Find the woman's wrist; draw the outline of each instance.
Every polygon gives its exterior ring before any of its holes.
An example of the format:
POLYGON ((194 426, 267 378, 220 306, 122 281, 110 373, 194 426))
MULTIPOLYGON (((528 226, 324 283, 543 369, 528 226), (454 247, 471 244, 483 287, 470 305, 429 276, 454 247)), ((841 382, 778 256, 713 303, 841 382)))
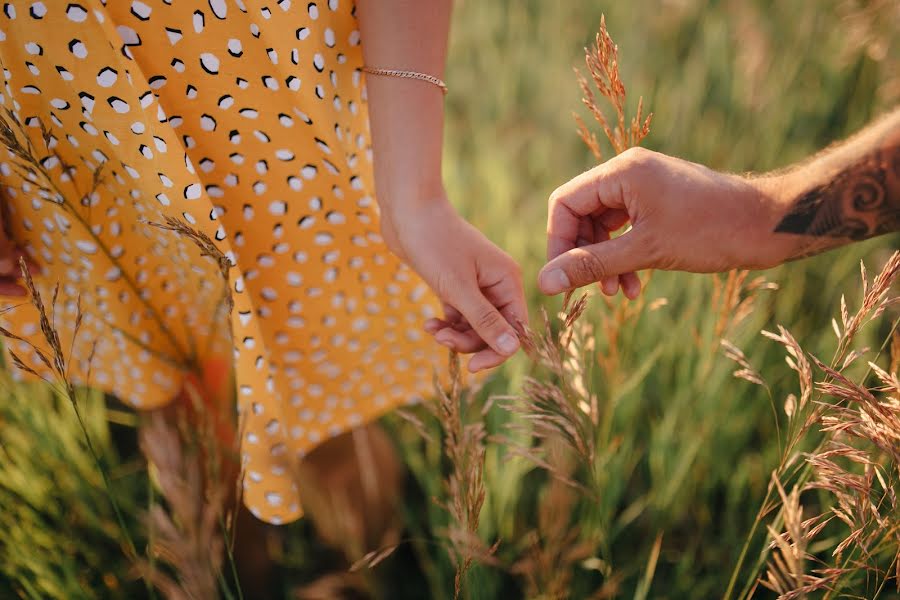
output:
POLYGON ((396 196, 386 201, 379 201, 381 230, 383 238, 390 250, 400 257, 406 260, 403 242, 403 234, 415 227, 434 222, 434 217, 441 219, 446 219, 448 210, 455 214, 455 209, 449 202, 442 186, 435 188, 428 188, 428 193, 423 192, 419 194, 410 193, 396 196))
POLYGON ((376 172, 376 191, 378 204, 383 218, 397 220, 403 216, 434 204, 446 202, 446 193, 440 177, 417 178, 413 177, 399 177, 393 178, 386 183, 382 178, 380 182, 376 172))
POLYGON ((446 218, 449 210, 456 214, 455 209, 445 195, 438 195, 426 198, 421 198, 404 202, 391 203, 381 210, 382 229, 389 227, 396 230, 397 235, 402 234, 404 230, 424 222, 429 222, 433 223, 435 218, 446 218))

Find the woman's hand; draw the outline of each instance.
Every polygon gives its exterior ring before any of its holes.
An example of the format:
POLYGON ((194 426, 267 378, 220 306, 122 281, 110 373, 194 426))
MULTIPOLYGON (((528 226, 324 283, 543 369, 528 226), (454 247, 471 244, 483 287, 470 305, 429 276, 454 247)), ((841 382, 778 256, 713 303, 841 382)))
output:
MULTIPOLYGON (((528 319, 519 269, 515 262, 459 216, 447 200, 441 180, 444 90, 425 80, 372 75, 366 77, 376 194, 381 211, 383 235, 389 247, 421 276, 444 302, 445 319, 426 322, 426 328, 439 342, 461 353, 475 353, 468 365, 473 372, 497 366, 518 350, 517 326, 528 319)), ((443 78, 452 1, 448 0, 358 0, 358 13, 364 61, 369 67, 405 70, 443 78)))
POLYGON ((382 214, 382 231, 388 247, 418 273, 443 302, 445 318, 428 320, 424 327, 440 343, 460 353, 475 353, 469 363, 469 370, 474 372, 498 366, 519 349, 517 329, 528 321, 520 270, 516 262, 492 243, 480 232, 459 216, 445 196, 429 202, 403 204, 391 214, 382 214))

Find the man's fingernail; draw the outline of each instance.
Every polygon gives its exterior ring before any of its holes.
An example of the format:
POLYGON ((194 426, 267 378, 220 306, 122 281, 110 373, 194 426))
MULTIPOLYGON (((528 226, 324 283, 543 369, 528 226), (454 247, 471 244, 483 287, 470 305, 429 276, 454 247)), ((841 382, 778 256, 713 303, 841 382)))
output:
POLYGON ((571 287, 569 279, 566 273, 560 269, 554 269, 544 273, 541 277, 541 288, 547 293, 552 294, 556 294, 569 289, 571 287))
POLYGON ((603 281, 602 285, 603 291, 606 295, 610 296, 615 295, 618 290, 619 286, 618 279, 608 279, 603 281))
POLYGON ((519 343, 516 337, 508 333, 503 333, 497 340, 497 347, 505 354, 510 355, 516 352, 519 347, 519 343))

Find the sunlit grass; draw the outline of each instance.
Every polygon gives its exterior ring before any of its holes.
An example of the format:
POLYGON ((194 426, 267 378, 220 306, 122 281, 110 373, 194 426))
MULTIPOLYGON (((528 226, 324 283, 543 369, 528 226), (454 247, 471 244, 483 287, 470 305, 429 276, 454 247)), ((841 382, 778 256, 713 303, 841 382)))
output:
MULTIPOLYGON (((472 564, 460 583, 462 598, 589 597, 599 589, 639 598, 709 598, 723 594, 783 455, 789 425, 783 412, 784 399, 797 392, 796 374, 785 365, 783 347, 758 335, 783 323, 808 353, 829 357, 837 344, 830 323, 844 293, 855 306, 860 298, 858 259, 879 269, 899 240, 893 235, 766 272, 779 289, 747 288, 753 279, 654 273, 639 304, 591 299, 581 320, 592 327, 596 357, 585 363, 584 384, 599 403, 591 486, 601 493, 580 497, 525 459, 512 458, 496 436, 510 434, 511 414, 495 401, 484 416, 484 506, 477 521, 478 536, 488 547, 496 542, 495 564, 472 564), (736 365, 721 353, 720 337, 737 345, 766 380, 770 391, 731 376, 736 365), (753 310, 737 323, 721 289, 735 287, 738 300, 753 297, 753 310)), ((579 108, 581 94, 572 71, 596 31, 602 10, 620 50, 623 79, 656 115, 646 146, 725 170, 763 170, 786 165, 851 132, 900 97, 900 44, 891 28, 891 2, 874 2, 870 11, 854 12, 855 2, 701 2, 690 0, 615 2, 457 2, 448 72, 446 187, 464 214, 522 263, 535 326, 542 305, 554 316, 560 300, 539 298, 533 279, 544 259, 546 199, 556 186, 594 164, 592 156, 578 137, 571 111, 579 108)), ((141 597, 149 594, 124 550, 112 506, 70 403, 41 386, 12 384, 7 377, 0 387, 0 597, 58 598, 141 597)), ((400 546, 366 573, 368 593, 383 598, 453 598, 458 567, 447 545, 454 516, 433 499, 448 501, 446 480, 454 474, 441 443, 446 433, 429 411, 415 409, 418 426, 396 415, 385 421, 410 472, 401 510, 405 527, 400 546)), ((112 416, 102 395, 78 391, 86 429, 104 464, 140 556, 146 556, 147 536, 140 515, 149 508, 151 483, 132 428, 107 424, 112 416)), ((307 521, 285 527, 276 557, 283 568, 278 586, 285 591, 348 570, 341 557, 320 548, 307 521)), ((553 382, 560 376, 535 367, 522 355, 491 377, 464 416, 477 421, 490 396, 518 394, 527 375, 553 382)), ((759 526, 737 579, 737 591, 766 570, 757 558, 765 543, 765 527, 759 526)), ((854 346, 880 349, 897 315, 894 311, 860 332, 854 346)), ((887 368, 887 353, 877 363, 887 368)))

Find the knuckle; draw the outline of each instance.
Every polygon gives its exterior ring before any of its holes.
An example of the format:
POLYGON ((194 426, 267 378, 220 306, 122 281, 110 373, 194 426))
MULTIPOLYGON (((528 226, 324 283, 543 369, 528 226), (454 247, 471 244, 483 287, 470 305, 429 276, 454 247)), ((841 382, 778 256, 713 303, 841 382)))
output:
POLYGON ((435 293, 443 300, 453 301, 460 287, 457 283, 459 279, 451 272, 440 272, 435 279, 433 288, 435 293))
POLYGON ((562 201, 565 195, 563 188, 560 187, 554 190, 550 195, 548 201, 548 206, 551 210, 558 204, 562 201))
POLYGON ((650 163, 654 158, 655 153, 640 146, 636 146, 628 149, 620 155, 623 162, 627 163, 629 166, 636 167, 644 166, 650 163))
POLYGON ((610 165, 602 184, 600 191, 602 196, 609 199, 613 204, 627 207, 640 200, 639 196, 646 186, 647 179, 652 175, 653 164, 656 160, 656 153, 639 147, 634 147, 627 150, 615 158, 616 163, 610 165))
POLYGON ((485 330, 491 330, 497 327, 500 323, 502 319, 500 315, 496 310, 485 308, 478 313, 475 320, 476 329, 485 330))
POLYGON ((602 259, 595 255, 588 252, 580 252, 573 264, 573 275, 576 282, 587 282, 598 281, 606 277, 608 272, 602 259))
POLYGON ((522 274, 522 269, 521 265, 510 256, 506 256, 506 268, 513 277, 518 280, 521 280, 522 274))

